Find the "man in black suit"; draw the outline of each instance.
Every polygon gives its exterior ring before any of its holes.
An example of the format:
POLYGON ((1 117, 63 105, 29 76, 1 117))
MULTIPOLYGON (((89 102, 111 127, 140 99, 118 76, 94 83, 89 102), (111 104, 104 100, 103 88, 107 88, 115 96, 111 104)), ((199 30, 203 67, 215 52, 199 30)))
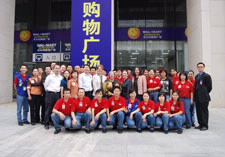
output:
POLYGON ((204 72, 205 66, 205 64, 201 62, 197 64, 197 68, 199 72, 196 76, 195 78, 196 82, 195 95, 196 107, 197 115, 199 126, 196 127, 196 129, 200 129, 202 131, 208 130, 208 125, 209 113, 208 108, 209 102, 211 99, 209 93, 211 92, 212 88, 212 83, 211 76, 208 74, 204 72))

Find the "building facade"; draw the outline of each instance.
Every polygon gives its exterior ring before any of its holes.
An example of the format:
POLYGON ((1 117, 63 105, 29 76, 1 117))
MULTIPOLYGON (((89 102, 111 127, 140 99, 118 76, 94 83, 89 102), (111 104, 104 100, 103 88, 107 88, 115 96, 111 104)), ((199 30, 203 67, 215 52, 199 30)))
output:
MULTIPOLYGON (((223 96, 225 91, 224 86, 225 74, 221 73, 220 69, 225 66, 224 58, 225 60, 225 0, 138 0, 114 0, 114 25, 115 31, 114 64, 115 68, 133 68, 137 66, 149 69, 166 68, 168 69, 175 68, 179 71, 192 69, 196 72, 196 65, 200 60, 206 64, 206 71, 212 75, 213 82, 212 101, 211 103, 212 107, 225 107, 223 103, 224 99, 223 96), (160 35, 155 39, 142 39, 138 40, 125 38, 120 35, 123 29, 138 28, 147 32, 155 32, 160 35)), ((32 42, 16 42, 16 35, 20 32, 25 30, 42 32, 45 31, 69 31, 71 28, 71 0, 2 0, 0 3, 0 39, 5 42, 0 43, 1 67, 1 83, 3 87, 0 92, 0 103, 12 101, 12 87, 13 73, 19 70, 19 66, 23 63, 27 63, 31 69, 35 65, 43 67, 50 62, 42 61, 35 61, 33 57, 34 45, 32 42)), ((64 63, 68 65, 69 61, 60 58, 60 64, 64 63)))

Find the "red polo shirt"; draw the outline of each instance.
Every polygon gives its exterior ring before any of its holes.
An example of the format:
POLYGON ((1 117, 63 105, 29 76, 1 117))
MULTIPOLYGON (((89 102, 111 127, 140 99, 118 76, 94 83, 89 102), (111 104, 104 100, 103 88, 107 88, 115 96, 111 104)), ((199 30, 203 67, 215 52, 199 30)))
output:
POLYGON ((180 80, 179 76, 175 76, 177 77, 171 77, 172 82, 173 86, 173 90, 175 90, 175 89, 178 84, 180 80))
POLYGON ((120 83, 121 85, 124 81, 124 78, 122 77, 120 78, 116 77, 115 80, 118 80, 120 83))
POLYGON ((188 81, 184 82, 186 83, 181 83, 180 81, 174 90, 178 90, 180 93, 180 97, 183 98, 190 98, 191 96, 191 92, 195 91, 193 89, 193 85, 188 81))
POLYGON ((112 96, 109 100, 109 107, 111 112, 122 108, 126 107, 126 99, 124 97, 120 96, 118 100, 115 99, 115 96, 112 96))
MULTIPOLYGON (((168 111, 169 114, 170 110, 170 103, 167 101, 166 100, 163 106, 160 105, 160 103, 157 103, 155 106, 155 113, 159 111, 168 111)), ((160 116, 163 116, 165 114, 160 114, 160 116)))
POLYGON ((80 98, 76 99, 75 100, 74 105, 72 107, 72 112, 77 112, 82 113, 86 112, 86 111, 90 106, 90 102, 91 104, 89 97, 85 96, 83 99, 83 100, 78 99, 80 98))
POLYGON ((69 102, 65 102, 64 98, 62 98, 58 100, 55 105, 54 108, 55 109, 58 111, 63 113, 64 115, 71 116, 71 109, 74 104, 75 100, 73 98, 69 98, 68 101, 69 102))
POLYGON ((144 101, 141 101, 138 106, 138 108, 140 109, 140 113, 141 112, 144 114, 149 112, 155 109, 155 105, 154 101, 150 100, 149 99, 148 104, 145 104, 144 101))
POLYGON ((97 114, 103 110, 103 109, 107 109, 108 107, 108 100, 107 100, 103 98, 102 99, 100 103, 98 100, 99 99, 93 99, 91 103, 91 108, 94 109, 96 110, 94 110, 95 114, 97 114))
POLYGON ((170 102, 170 113, 172 114, 182 111, 182 114, 185 114, 184 103, 183 101, 180 101, 180 107, 178 106, 178 102, 175 103, 177 104, 173 104, 174 101, 172 100, 168 101, 170 102))
POLYGON ((160 79, 156 77, 152 78, 148 77, 147 80, 147 84, 148 88, 152 88, 161 87, 160 79))

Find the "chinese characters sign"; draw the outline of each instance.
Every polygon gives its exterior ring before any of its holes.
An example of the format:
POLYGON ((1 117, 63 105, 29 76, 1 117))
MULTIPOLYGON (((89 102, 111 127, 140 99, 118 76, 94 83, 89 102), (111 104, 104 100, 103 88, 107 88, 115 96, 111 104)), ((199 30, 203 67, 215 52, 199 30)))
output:
POLYGON ((96 67, 101 64, 103 64, 107 70, 111 70, 113 62, 112 63, 113 57, 113 36, 114 32, 113 25, 113 0, 72 0, 72 28, 71 32, 72 46, 71 61, 73 66, 78 65, 90 64, 90 66, 96 67))

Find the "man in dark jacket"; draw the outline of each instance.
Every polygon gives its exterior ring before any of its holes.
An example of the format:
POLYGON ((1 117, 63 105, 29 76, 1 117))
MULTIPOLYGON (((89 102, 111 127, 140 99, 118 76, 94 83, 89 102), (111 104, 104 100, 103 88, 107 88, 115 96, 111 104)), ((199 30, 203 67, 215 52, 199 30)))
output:
POLYGON ((196 129, 200 129, 202 131, 208 130, 208 125, 209 113, 208 108, 209 102, 211 99, 209 93, 211 92, 212 88, 212 83, 211 76, 208 74, 204 72, 205 66, 205 64, 201 62, 197 64, 197 68, 199 72, 195 77, 196 81, 195 95, 196 107, 197 115, 199 126, 196 127, 196 129))

